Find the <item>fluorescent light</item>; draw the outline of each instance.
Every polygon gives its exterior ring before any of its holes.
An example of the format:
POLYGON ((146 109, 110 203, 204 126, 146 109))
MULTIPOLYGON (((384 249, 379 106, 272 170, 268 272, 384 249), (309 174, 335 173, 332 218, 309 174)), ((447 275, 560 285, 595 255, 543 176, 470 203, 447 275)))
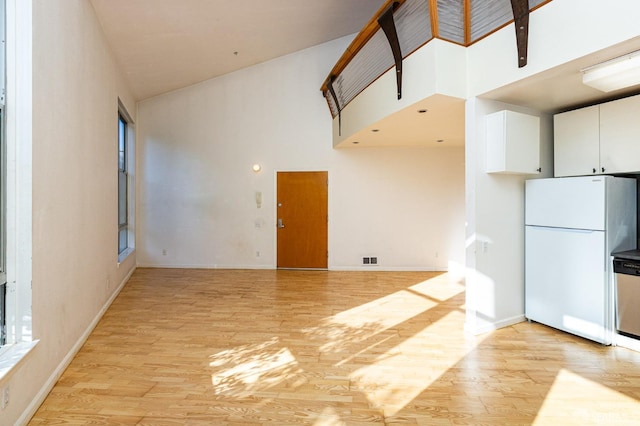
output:
POLYGON ((640 84, 640 51, 636 51, 620 57, 592 66, 582 70, 582 79, 583 83, 604 92, 608 92, 637 85, 640 84))

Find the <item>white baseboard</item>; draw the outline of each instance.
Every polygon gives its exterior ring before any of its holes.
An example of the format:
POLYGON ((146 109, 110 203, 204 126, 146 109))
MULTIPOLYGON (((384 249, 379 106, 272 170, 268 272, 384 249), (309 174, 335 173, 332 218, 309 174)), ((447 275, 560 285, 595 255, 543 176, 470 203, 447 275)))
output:
POLYGON ((245 269, 250 270, 270 270, 277 269, 272 265, 217 265, 203 264, 167 264, 145 263, 138 263, 137 268, 147 268, 170 269, 210 269, 233 270, 241 270, 245 269))
POLYGON ((640 340, 618 334, 614 334, 614 345, 639 352, 640 352, 640 340))
POLYGON ((469 333, 474 335, 478 335, 486 333, 502 328, 516 324, 522 322, 526 320, 524 314, 515 316, 491 323, 488 323, 478 328, 475 324, 465 323, 464 330, 469 333))
MULTIPOLYGON (((236 270, 273 270, 278 268, 272 265, 229 265, 189 264, 167 264, 145 263, 138 263, 136 267, 143 268, 190 269, 207 269, 236 270)), ((358 265, 356 266, 329 266, 327 270, 334 271, 374 271, 397 272, 447 272, 447 268, 435 267, 389 267, 377 265, 370 265, 368 266, 358 265)))
POLYGON ((365 271, 374 272, 378 271, 391 272, 447 272, 447 268, 421 267, 392 267, 375 265, 363 266, 357 265, 359 266, 330 266, 329 269, 331 271, 365 271))
POLYGON ((122 281, 109 298, 82 335, 63 359, 37 394, 18 419, 15 425, 26 425, 33 416, 44 401, 70 363, 84 344, 105 313, 132 275, 136 268, 134 267, 122 281))

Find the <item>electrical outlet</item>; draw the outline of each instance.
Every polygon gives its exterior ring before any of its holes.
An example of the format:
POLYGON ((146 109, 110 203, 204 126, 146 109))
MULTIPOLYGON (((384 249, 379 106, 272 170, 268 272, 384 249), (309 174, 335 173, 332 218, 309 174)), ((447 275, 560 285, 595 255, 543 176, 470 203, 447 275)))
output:
POLYGON ((368 257, 363 257, 362 263, 365 265, 371 264, 370 263, 370 258, 368 257))
POLYGON ((260 251, 256 251, 256 257, 260 257, 261 255, 260 251))
POLYGON ((9 387, 8 385, 1 389, 0 396, 0 409, 4 410, 7 406, 8 406, 10 398, 9 387))
POLYGON ((167 251, 166 249, 162 249, 162 255, 165 256, 167 255, 167 251))
POLYGON ((377 265, 378 261, 377 262, 377 257, 371 257, 370 260, 370 264, 375 265, 377 265))

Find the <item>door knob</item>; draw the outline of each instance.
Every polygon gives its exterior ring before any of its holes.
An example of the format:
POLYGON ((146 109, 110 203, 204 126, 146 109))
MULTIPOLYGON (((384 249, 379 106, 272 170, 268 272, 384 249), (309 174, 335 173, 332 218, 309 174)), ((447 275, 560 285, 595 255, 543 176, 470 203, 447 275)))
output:
POLYGON ((283 220, 280 218, 278 218, 277 221, 277 228, 283 228, 285 227, 283 223, 283 220))

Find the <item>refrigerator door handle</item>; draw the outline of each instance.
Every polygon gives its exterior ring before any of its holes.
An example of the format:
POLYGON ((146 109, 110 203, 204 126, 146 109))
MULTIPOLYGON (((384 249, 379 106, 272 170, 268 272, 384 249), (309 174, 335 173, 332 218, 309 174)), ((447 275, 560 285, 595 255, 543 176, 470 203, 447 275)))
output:
POLYGON ((581 229, 569 228, 549 227, 530 225, 526 225, 529 226, 534 227, 542 230, 546 230, 554 232, 555 231, 578 233, 589 234, 595 232, 603 232, 598 230, 581 229))

